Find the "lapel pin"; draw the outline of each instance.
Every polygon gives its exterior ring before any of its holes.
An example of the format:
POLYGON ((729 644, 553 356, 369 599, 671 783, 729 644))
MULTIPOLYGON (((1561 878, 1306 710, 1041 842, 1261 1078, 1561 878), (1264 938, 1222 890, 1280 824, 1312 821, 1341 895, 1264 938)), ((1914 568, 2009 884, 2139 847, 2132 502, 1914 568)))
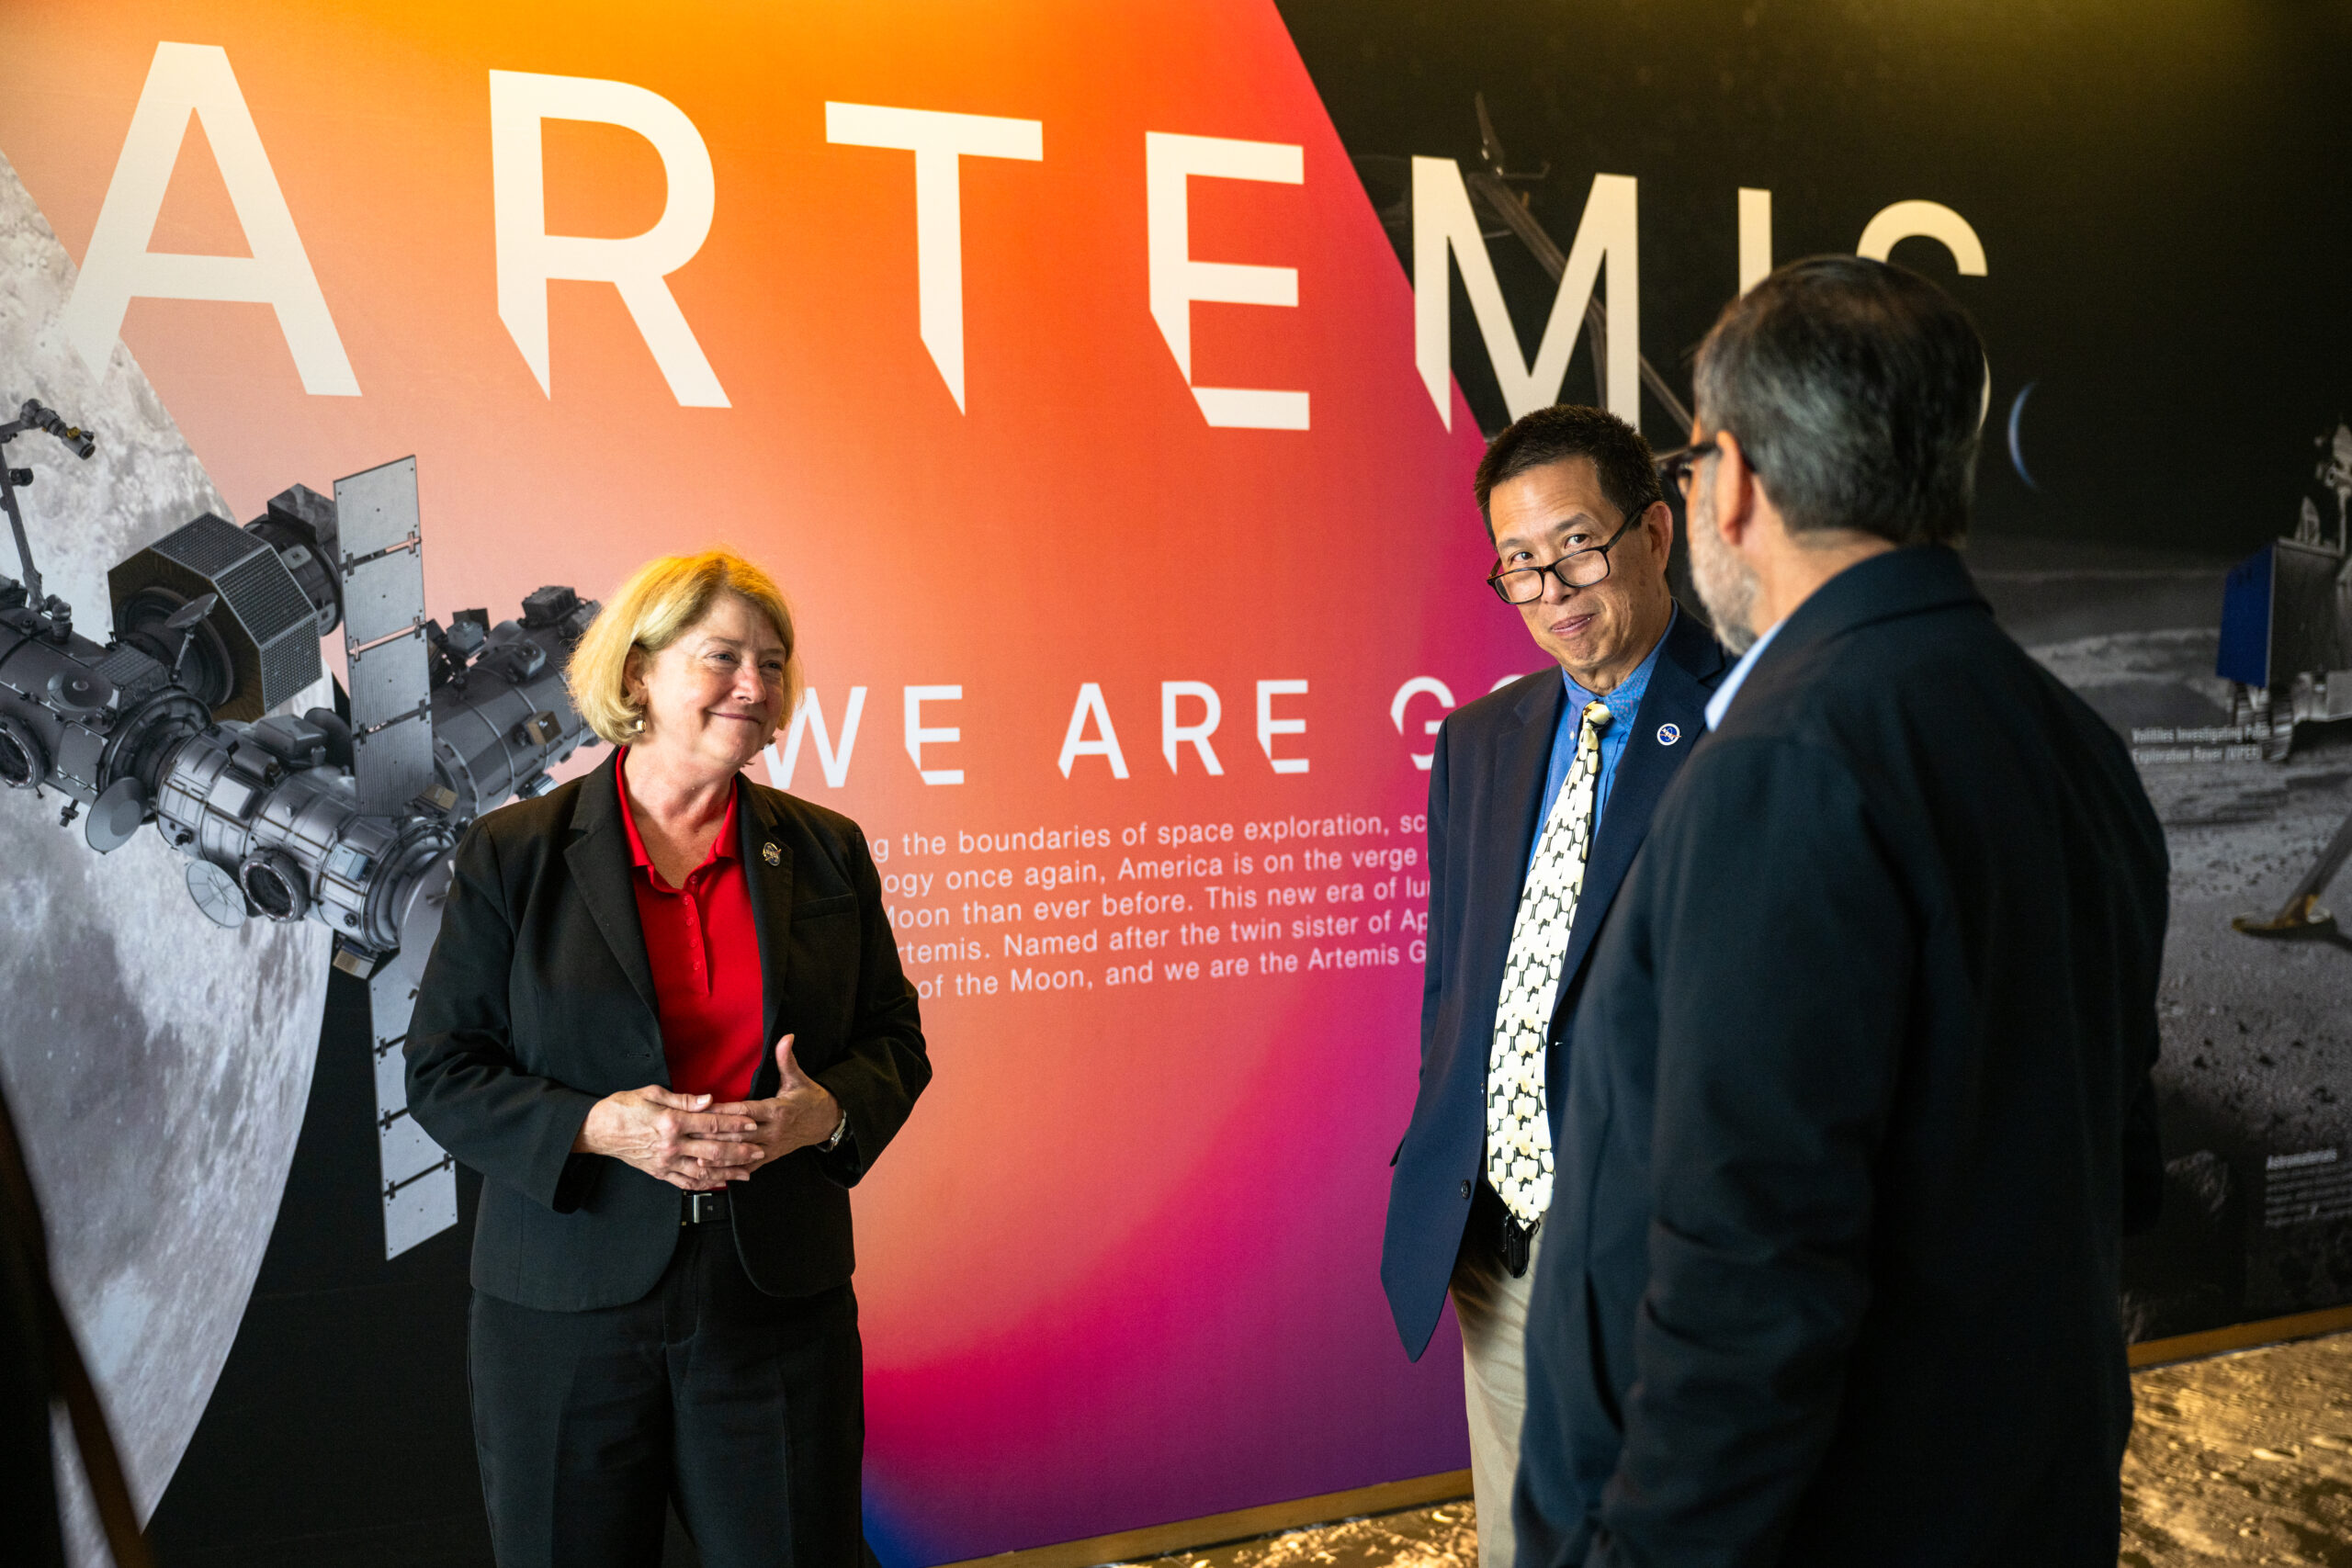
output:
POLYGON ((779 848, 774 841, 766 841, 763 847, 763 857, 769 865, 775 866, 780 864, 781 855, 779 848))
POLYGON ((1664 746, 1672 746, 1678 742, 1681 733, 1679 727, 1671 722, 1660 726, 1657 733, 1657 742, 1664 746))

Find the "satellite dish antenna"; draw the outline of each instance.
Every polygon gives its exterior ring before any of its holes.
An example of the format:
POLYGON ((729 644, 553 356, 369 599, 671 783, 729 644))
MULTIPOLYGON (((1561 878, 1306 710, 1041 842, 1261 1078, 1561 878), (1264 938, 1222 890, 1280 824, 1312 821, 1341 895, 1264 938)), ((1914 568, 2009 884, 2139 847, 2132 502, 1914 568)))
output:
POLYGON ((103 855, 129 842, 147 818, 148 800, 139 778, 126 774, 102 791, 85 817, 85 837, 91 849, 103 855))
POLYGON ((218 603, 218 593, 207 592, 177 607, 164 622, 165 631, 177 635, 179 641, 170 671, 170 679, 174 684, 179 683, 180 673, 199 625, 211 612, 218 603))
POLYGON ((223 928, 235 929, 248 917, 245 894, 230 873, 211 861, 198 858, 190 861, 185 876, 191 897, 204 916, 223 928))

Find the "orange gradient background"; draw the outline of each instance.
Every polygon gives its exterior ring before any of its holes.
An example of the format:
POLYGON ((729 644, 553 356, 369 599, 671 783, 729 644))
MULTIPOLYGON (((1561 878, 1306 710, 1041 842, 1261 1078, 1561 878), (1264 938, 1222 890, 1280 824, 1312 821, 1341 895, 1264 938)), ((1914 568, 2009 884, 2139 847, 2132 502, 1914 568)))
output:
MULTIPOLYGON (((850 686, 869 690, 846 785, 829 789, 807 744, 793 787, 886 837, 1073 824, 1113 829, 1363 812, 1417 850, 1426 697, 1395 726, 1389 703, 1406 680, 1434 675, 1464 700, 1539 658, 1479 582, 1490 559, 1466 488, 1480 442, 1458 395, 1449 434, 1414 372, 1410 289, 1271 3, 467 6, 172 2, 18 14, 0 65, 0 146, 77 260, 83 256, 159 40, 225 48, 361 388, 358 398, 306 396, 269 306, 135 299, 122 337, 241 519, 277 491, 417 454, 431 613, 486 604, 498 619, 545 581, 601 597, 646 556, 726 539, 770 566, 797 601, 808 677, 836 738, 850 686), (492 69, 616 79, 659 93, 694 121, 716 166, 717 215, 700 253, 667 280, 732 407, 681 409, 611 286, 550 284, 551 395, 543 393, 497 314, 488 83, 492 69), (1148 312, 1144 153, 1148 130, 1301 145, 1304 185, 1191 181, 1192 255, 1297 269, 1297 308, 1195 305, 1193 369, 1200 384, 1307 390, 1308 432, 1210 429, 1148 312), (1042 120, 1044 160, 960 163, 967 412, 958 411, 917 334, 913 155, 825 141, 828 100, 1042 120), (1205 681, 1222 694, 1221 778, 1160 758, 1159 682, 1205 681), (960 683, 964 700, 925 709, 963 736, 925 754, 967 782, 927 787, 901 746, 901 686, 960 683), (1056 762, 1081 681, 1102 684, 1132 778, 1084 757, 1065 780, 1056 762), (1308 726, 1278 744, 1312 771, 1277 776, 1256 744, 1256 681, 1308 680, 1278 711, 1308 726)), ((1444 1340, 1416 1368, 1398 1350, 1375 1276, 1387 1161, 1414 1092, 1419 974, 1411 961, 1387 967, 925 1003, 938 1079, 856 1201, 869 1385, 868 1528, 886 1562, 934 1562, 1438 1471, 1464 1463, 1456 1357, 1444 1340)), ((548 231, 623 236, 649 227, 667 198, 650 144, 615 126, 549 121, 545 141, 548 231)), ((201 131, 190 129, 151 249, 243 254, 242 232, 201 131)), ((1091 860, 1112 876, 1117 850, 979 861, 1091 860)), ((895 853, 886 872, 964 865, 895 853)))

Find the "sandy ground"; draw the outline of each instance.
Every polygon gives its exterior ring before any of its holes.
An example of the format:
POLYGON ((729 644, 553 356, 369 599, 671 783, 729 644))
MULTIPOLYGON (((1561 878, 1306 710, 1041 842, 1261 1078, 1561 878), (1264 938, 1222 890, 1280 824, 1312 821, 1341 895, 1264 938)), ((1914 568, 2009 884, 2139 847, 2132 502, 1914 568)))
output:
POLYGON ((1149 1568, 1474 1568, 1477 1561, 1475 1505, 1464 1501, 1304 1529, 1222 1548, 1150 1560, 1149 1568))
POLYGON ((2120 1562, 2139 1568, 2201 1568, 2208 1564, 2263 1563, 2352 1565, 2352 1334, 2143 1372, 2135 1378, 2139 1419, 2124 1472, 2124 1547, 2120 1562))
POLYGON ((1126 1568, 1476 1568, 1476 1506, 1463 1501, 1303 1529, 1224 1547, 1157 1558, 1126 1568))
MULTIPOLYGON (((2203 1568, 2222 1564, 2316 1564, 2352 1568, 2352 1334, 2142 1371, 2134 1376, 2139 1418, 2123 1474, 2123 1568, 2203 1568)), ((1466 1501, 1323 1527, 1154 1561, 1155 1568, 1476 1568, 1476 1509, 1466 1501)))

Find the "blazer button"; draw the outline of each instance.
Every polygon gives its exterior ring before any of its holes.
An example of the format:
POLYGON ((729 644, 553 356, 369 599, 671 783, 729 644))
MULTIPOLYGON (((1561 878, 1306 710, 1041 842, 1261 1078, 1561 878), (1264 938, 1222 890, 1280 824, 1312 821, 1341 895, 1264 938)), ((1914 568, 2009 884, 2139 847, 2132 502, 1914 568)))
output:
POLYGON ((1460 1183, 1459 1193, 1460 1197, 1466 1200, 1472 1197, 1473 1186, 1471 1180, 1465 1179, 1460 1183))

